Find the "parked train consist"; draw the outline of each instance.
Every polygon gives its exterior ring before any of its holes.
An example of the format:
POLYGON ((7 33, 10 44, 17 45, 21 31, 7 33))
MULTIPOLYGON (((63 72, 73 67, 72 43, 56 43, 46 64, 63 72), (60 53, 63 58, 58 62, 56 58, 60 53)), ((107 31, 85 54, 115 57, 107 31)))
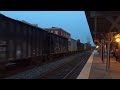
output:
POLYGON ((52 52, 53 53, 59 53, 68 52, 68 39, 64 37, 51 33, 49 33, 49 39, 48 37, 49 41, 49 47, 50 51, 49 49, 51 55, 52 52))
MULTIPOLYGON (((44 29, 32 24, 25 22, 16 20, 8 17, 1 14, 0 15, 0 62, 15 62, 24 61, 22 64, 26 62, 32 62, 37 60, 40 61, 44 60, 48 60, 52 57, 58 57, 64 55, 69 55, 68 42, 68 38, 63 37, 49 32, 45 30, 44 29)), ((82 45, 79 41, 75 41, 75 42, 72 46, 72 48, 75 44, 75 46, 74 50, 72 50, 73 48, 69 51, 75 51, 77 52, 83 50, 83 43, 82 45)))
POLYGON ((77 51, 78 50, 77 47, 77 40, 75 40, 71 38, 70 38, 68 42, 69 43, 68 46, 68 50, 71 51, 77 51))
POLYGON ((84 43, 84 50, 90 50, 91 49, 91 45, 88 43, 84 43))
POLYGON ((47 55, 51 53, 59 53, 63 51, 63 50, 67 52, 68 50, 68 46, 67 48, 68 43, 68 39, 48 32, 44 30, 43 29, 38 27, 31 24, 28 24, 24 22, 12 19, 5 16, 1 14, 0 15, 0 61, 9 60, 14 60, 26 58, 25 59, 32 57, 44 55, 47 55))
POLYGON ((80 42, 79 38, 77 41, 77 47, 78 51, 84 51, 84 44, 80 42))

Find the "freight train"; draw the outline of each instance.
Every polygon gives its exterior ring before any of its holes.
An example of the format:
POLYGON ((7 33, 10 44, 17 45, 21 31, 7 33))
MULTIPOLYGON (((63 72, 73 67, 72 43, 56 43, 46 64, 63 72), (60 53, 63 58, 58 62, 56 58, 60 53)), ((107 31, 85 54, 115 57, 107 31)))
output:
POLYGON ((53 59, 58 57, 70 55, 70 54, 78 52, 83 50, 84 45, 78 41, 75 41, 76 45, 74 49, 75 50, 69 50, 68 42, 69 44, 68 38, 63 37, 49 32, 45 30, 44 29, 32 24, 17 20, 10 18, 4 15, 0 14, 0 65, 4 65, 4 64, 9 62, 10 63, 15 63, 19 62, 18 64, 24 65, 27 64, 39 63, 44 62, 49 60, 53 60, 53 59))

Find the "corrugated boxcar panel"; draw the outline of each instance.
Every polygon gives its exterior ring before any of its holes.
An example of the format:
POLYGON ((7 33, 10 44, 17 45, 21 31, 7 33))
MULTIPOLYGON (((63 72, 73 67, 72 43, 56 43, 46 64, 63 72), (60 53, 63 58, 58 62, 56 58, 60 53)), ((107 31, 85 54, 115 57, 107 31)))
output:
POLYGON ((22 55, 24 59, 26 56, 26 44, 25 40, 22 44, 23 52, 22 54, 24 55, 22 55))
POLYGON ((34 44, 35 52, 35 56, 37 56, 37 31, 38 30, 34 29, 34 38, 35 36, 34 40, 34 44))
POLYGON ((57 35, 50 33, 50 52, 53 53, 59 53, 67 51, 68 45, 68 40, 67 39, 57 35))
POLYGON ((39 30, 39 47, 40 45, 39 52, 41 56, 42 54, 42 33, 41 32, 43 31, 39 30))
POLYGON ((48 46, 48 33, 44 31, 43 33, 44 37, 43 35, 44 39, 43 38, 44 47, 43 45, 44 51, 43 49, 44 54, 48 54, 48 49, 49 51, 48 46))
POLYGON ((45 43, 43 43, 44 41, 44 32, 42 30, 41 35, 41 39, 42 37, 41 42, 41 53, 44 54, 44 49, 45 43))
POLYGON ((54 53, 54 34, 53 36, 50 32, 50 53, 54 53))
POLYGON ((16 51, 16 59, 18 59, 22 58, 22 49, 21 44, 21 40, 17 40, 16 51))
POLYGON ((28 57, 31 57, 31 28, 28 28, 28 57))
POLYGON ((39 37, 38 39, 39 36, 38 35, 39 33, 37 28, 36 33, 36 38, 37 36, 36 41, 36 48, 37 46, 36 51, 37 54, 35 55, 39 56, 39 37))
POLYGON ((14 44, 13 40, 9 40, 8 47, 9 58, 7 59, 12 60, 14 59, 14 54, 13 56, 14 52, 14 44))
POLYGON ((28 47, 28 57, 31 57, 31 46, 29 42, 28 47))
POLYGON ((45 38, 46 40, 46 35, 44 31, 43 33, 43 42, 41 43, 44 43, 43 48, 43 54, 46 54, 46 43, 45 38))
POLYGON ((36 48, 35 47, 36 43, 34 42, 36 42, 35 37, 35 31, 33 27, 33 31, 32 44, 33 44, 32 48, 33 54, 32 52, 33 56, 36 56, 36 48))
POLYGON ((28 31, 29 27, 26 31, 26 55, 28 58, 28 51, 29 39, 29 31, 28 33, 29 29, 28 31))
POLYGON ((7 50, 6 46, 7 42, 4 40, 0 40, 0 60, 2 61, 6 59, 6 48, 7 50))
POLYGON ((60 36, 53 34, 48 34, 48 32, 43 30, 39 28, 34 27, 23 23, 16 20, 17 21, 7 18, 6 19, 2 19, 4 20, 3 22, 0 18, 1 23, 0 21, 0 40, 5 40, 9 41, 7 43, 6 49, 7 48, 8 52, 5 52, 8 56, 10 60, 14 58, 15 59, 25 58, 29 56, 29 57, 31 56, 35 56, 51 53, 57 53, 66 52, 68 49, 68 39, 64 38, 61 36, 60 36))
POLYGON ((33 55, 33 29, 31 29, 31 33, 30 31, 31 37, 30 41, 31 49, 31 58, 33 55))

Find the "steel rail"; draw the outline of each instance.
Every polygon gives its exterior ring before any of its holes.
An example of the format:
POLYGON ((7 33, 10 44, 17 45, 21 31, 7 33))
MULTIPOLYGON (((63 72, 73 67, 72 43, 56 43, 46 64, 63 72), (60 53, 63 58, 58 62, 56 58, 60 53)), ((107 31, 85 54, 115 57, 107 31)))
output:
POLYGON ((89 55, 87 56, 86 57, 82 59, 83 60, 79 62, 81 63, 78 63, 67 75, 62 79, 67 79, 73 72, 74 71, 79 67, 82 63, 89 55))

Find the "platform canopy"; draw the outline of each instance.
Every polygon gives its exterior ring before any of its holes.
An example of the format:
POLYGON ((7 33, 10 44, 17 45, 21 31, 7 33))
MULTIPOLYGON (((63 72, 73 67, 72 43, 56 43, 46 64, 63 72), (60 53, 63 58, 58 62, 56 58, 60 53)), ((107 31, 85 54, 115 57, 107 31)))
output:
POLYGON ((86 16, 88 23, 88 24, 90 28, 91 33, 93 38, 93 40, 100 40, 105 38, 105 34, 111 32, 120 32, 120 11, 85 11, 86 16))

